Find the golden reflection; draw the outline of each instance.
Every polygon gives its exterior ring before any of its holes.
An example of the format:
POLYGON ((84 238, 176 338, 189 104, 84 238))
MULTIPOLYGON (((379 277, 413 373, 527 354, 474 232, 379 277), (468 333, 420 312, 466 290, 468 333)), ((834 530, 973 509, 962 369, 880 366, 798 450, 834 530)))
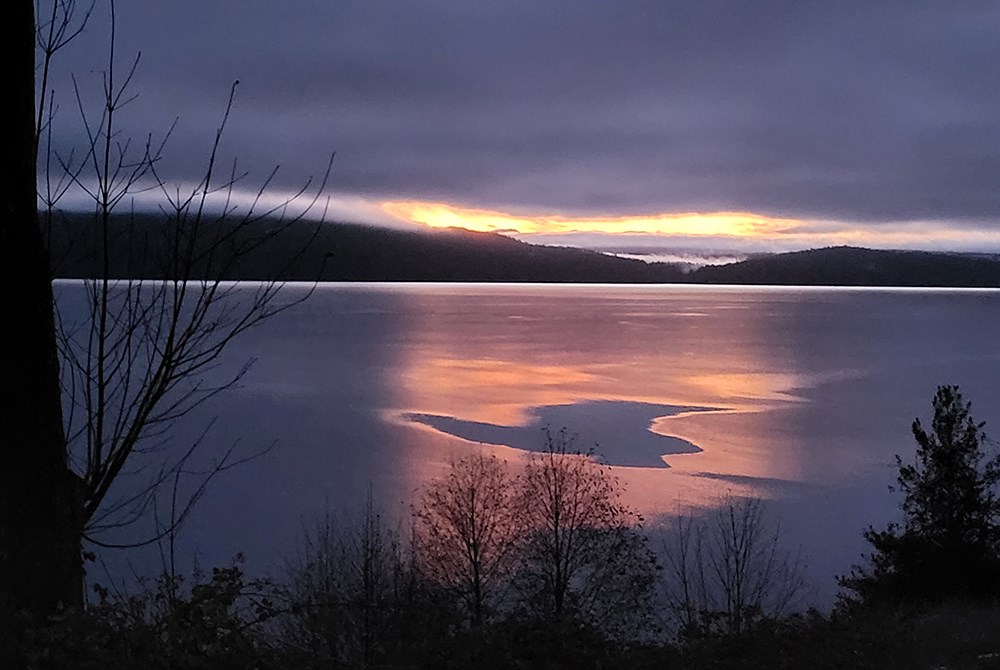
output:
POLYGON ((700 236, 732 236, 739 237, 769 235, 790 232, 800 227, 803 222, 795 219, 770 217, 748 212, 689 212, 613 217, 597 217, 550 215, 519 216, 502 212, 456 206, 444 203, 413 201, 387 201, 381 205, 387 213, 400 219, 437 228, 457 227, 480 232, 511 232, 523 234, 607 233, 700 236))
POLYGON ((711 397, 720 397, 743 400, 761 400, 784 401, 798 399, 790 392, 800 380, 800 376, 794 374, 755 372, 751 373, 724 373, 693 375, 688 379, 690 383, 701 388, 711 397))
MULTIPOLYGON (((664 456, 670 468, 613 467, 614 473, 627 489, 627 501, 647 517, 672 513, 680 507, 713 505, 723 493, 774 495, 774 484, 801 481, 805 476, 798 441, 787 416, 802 402, 793 392, 814 382, 801 376, 787 347, 774 347, 775 325, 757 305, 746 304, 740 295, 635 294, 593 302, 572 298, 572 289, 546 295, 538 292, 512 304, 483 288, 484 295, 457 296, 415 291, 409 296, 415 320, 411 327, 420 332, 399 372, 401 404, 392 412, 394 423, 404 423, 406 413, 423 413, 503 426, 531 426, 534 408, 598 400, 709 408, 715 411, 686 412, 653 420, 647 428, 657 434, 684 439, 704 449, 701 453, 664 456), (526 318, 511 320, 512 311, 526 318)), ((448 459, 468 450, 470 442, 412 422, 410 428, 435 445, 432 460, 412 462, 417 480, 439 473, 448 459)), ((505 447, 483 446, 513 461, 521 460, 524 453, 505 447)), ((579 436, 585 449, 587 435, 579 436)))
POLYGON ((568 403, 582 398, 580 391, 595 381, 593 375, 584 371, 562 366, 533 364, 491 359, 452 359, 431 356, 420 365, 405 372, 405 377, 411 387, 418 389, 423 399, 421 406, 436 408, 426 411, 460 417, 466 420, 505 425, 519 425, 527 420, 526 411, 530 407, 568 403))

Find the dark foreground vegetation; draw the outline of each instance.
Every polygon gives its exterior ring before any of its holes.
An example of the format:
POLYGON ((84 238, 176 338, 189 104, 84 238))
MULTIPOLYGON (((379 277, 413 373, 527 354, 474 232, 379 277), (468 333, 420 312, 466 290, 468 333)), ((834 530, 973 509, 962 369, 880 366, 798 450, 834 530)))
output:
POLYGON ((642 520, 619 502, 619 484, 597 461, 574 450, 566 433, 544 433, 547 448, 516 468, 478 452, 453 463, 424 489, 408 524, 390 524, 371 499, 356 515, 323 517, 290 554, 282 574, 268 579, 249 579, 239 563, 184 577, 168 570, 129 593, 96 586, 84 610, 64 610, 43 625, 24 626, 14 619, 0 623, 4 645, 14 645, 31 668, 1000 668, 1000 459, 956 387, 939 387, 930 424, 914 421, 915 458, 898 458, 902 522, 864 532, 872 553, 840 580, 842 594, 831 614, 805 608, 798 560, 784 549, 759 500, 725 498, 713 512, 678 517, 663 533, 645 531, 642 520))
MULTIPOLYGON (((778 285, 1000 287, 1000 258, 985 255, 907 251, 891 251, 841 247, 759 256, 741 262, 693 269, 679 264, 652 263, 573 248, 532 245, 497 234, 448 229, 417 232, 340 223, 316 225, 301 221, 292 226, 265 218, 248 225, 243 221, 238 235, 205 235, 206 246, 226 238, 214 253, 214 263, 226 265, 226 279, 324 281, 436 281, 622 283, 685 283, 778 285), (227 253, 235 259, 230 264, 220 259, 227 253)), ((172 276, 170 266, 163 266, 164 248, 173 239, 167 221, 155 215, 121 216, 110 219, 110 275, 119 278, 162 278, 172 276)), ((88 216, 58 213, 52 220, 50 232, 56 276, 70 278, 95 277, 103 273, 88 216)), ((218 274, 196 266, 190 269, 194 277, 218 274)))

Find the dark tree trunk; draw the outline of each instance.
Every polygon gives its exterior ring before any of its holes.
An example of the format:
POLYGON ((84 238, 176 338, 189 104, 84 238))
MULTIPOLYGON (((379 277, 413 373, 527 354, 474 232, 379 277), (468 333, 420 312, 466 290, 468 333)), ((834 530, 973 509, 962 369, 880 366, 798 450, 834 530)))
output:
POLYGON ((3 309, 0 361, 0 565, 0 613, 22 610, 39 620, 64 605, 78 605, 82 599, 80 551, 81 534, 74 505, 75 477, 68 469, 61 409, 61 396, 49 258, 38 220, 36 198, 35 80, 34 0, 7 0, 0 13, 9 51, 5 67, 6 91, 4 108, 8 111, 3 127, 7 137, 0 176, 0 255, 3 309))

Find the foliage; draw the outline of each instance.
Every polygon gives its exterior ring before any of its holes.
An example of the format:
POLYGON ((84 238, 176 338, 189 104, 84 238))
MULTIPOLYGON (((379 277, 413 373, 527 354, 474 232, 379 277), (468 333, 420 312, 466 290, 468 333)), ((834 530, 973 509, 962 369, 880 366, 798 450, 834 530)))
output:
POLYGON ((662 557, 664 563, 663 594, 666 615, 681 639, 690 639, 714 634, 741 635, 788 614, 797 603, 804 585, 801 562, 798 557, 781 549, 778 526, 767 521, 760 499, 727 497, 720 500, 716 508, 704 516, 687 515, 678 517, 664 539, 662 557))
MULTIPOLYGON (((548 437, 548 450, 529 459, 522 477, 503 476, 520 534, 513 539, 508 562, 510 597, 480 625, 470 627, 467 603, 437 575, 428 573, 412 549, 421 545, 387 524, 370 497, 361 516, 341 518, 327 514, 305 538, 299 554, 289 561, 284 583, 246 579, 239 563, 185 580, 167 573, 132 596, 97 588, 98 600, 81 613, 67 610, 20 641, 27 668, 237 668, 325 670, 335 668, 634 668, 783 668, 1000 667, 1000 611, 994 606, 953 602, 942 606, 840 608, 829 617, 814 611, 788 616, 786 607, 801 584, 795 560, 778 550, 778 528, 766 522, 760 500, 725 498, 709 515, 683 517, 663 555, 670 612, 686 628, 673 642, 657 636, 650 625, 651 585, 658 572, 632 513, 618 502, 619 487, 603 467, 587 456, 571 451, 564 433, 548 437), (555 609, 556 574, 566 575, 562 611, 555 609)), ((499 462, 480 457, 454 462, 452 469, 481 476, 499 462)), ((474 501, 467 495, 451 499, 452 507, 474 501)))
POLYGON ((246 580, 238 558, 232 566, 213 569, 210 576, 195 574, 189 587, 181 576, 163 574, 145 590, 133 595, 118 594, 101 587, 95 588, 99 600, 81 613, 68 612, 56 618, 49 627, 33 629, 26 642, 24 657, 29 668, 70 668, 83 670, 119 667, 155 670, 170 668, 240 669, 276 667, 265 626, 278 612, 275 589, 265 580, 246 580))
POLYGON ((933 400, 934 413, 929 433, 918 419, 913 422, 912 431, 917 444, 916 461, 907 464, 897 455, 898 487, 904 497, 901 507, 904 517, 903 525, 891 524, 881 532, 870 527, 863 535, 873 548, 868 567, 856 567, 850 576, 841 579, 841 584, 863 601, 886 600, 891 602, 933 600, 952 598, 1000 598, 1000 502, 996 489, 1000 479, 1000 455, 988 456, 983 449, 989 442, 982 429, 984 424, 975 422, 970 413, 971 403, 965 402, 957 386, 940 386, 933 400))
MULTIPOLYGON (((293 611, 284 599, 287 592, 266 582, 247 581, 238 565, 215 570, 209 578, 195 577, 190 589, 178 578, 162 577, 141 593, 129 596, 104 591, 84 614, 63 613, 49 628, 33 630, 27 641, 26 668, 164 670, 168 668, 274 669, 397 668, 565 669, 682 668, 709 670, 761 669, 992 668, 1000 667, 1000 608, 955 603, 911 612, 876 607, 826 616, 817 612, 761 621, 752 630, 737 634, 718 632, 683 640, 679 646, 653 642, 638 643, 609 637, 599 630, 576 621, 554 622, 510 615, 474 629, 425 628, 420 635, 400 641, 399 655, 334 659, 300 646, 283 622, 293 611)), ((406 616, 421 620, 432 615, 425 605, 417 604, 406 616)))

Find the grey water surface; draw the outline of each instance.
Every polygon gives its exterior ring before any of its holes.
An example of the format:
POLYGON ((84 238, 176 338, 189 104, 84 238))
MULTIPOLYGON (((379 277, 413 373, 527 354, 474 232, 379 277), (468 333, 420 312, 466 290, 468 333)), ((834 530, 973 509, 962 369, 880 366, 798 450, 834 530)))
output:
MULTIPOLYGON (((912 455, 911 421, 928 415, 937 384, 958 384, 989 433, 1000 439, 1000 291, 755 288, 751 287, 418 284, 333 284, 317 286, 310 298, 234 340, 223 361, 231 369, 254 358, 256 362, 238 385, 187 416, 172 431, 169 449, 183 449, 214 420, 204 442, 206 460, 235 444, 238 454, 273 449, 214 480, 178 539, 178 553, 205 566, 223 563, 242 550, 255 570, 277 572, 301 535, 325 509, 360 509, 368 492, 402 524, 425 481, 444 472, 450 460, 479 448, 515 463, 543 445, 543 427, 576 434, 576 445, 607 464, 626 491, 624 501, 642 513, 651 526, 677 512, 709 508, 725 494, 764 496, 770 513, 781 519, 783 542, 803 551, 817 602, 831 601, 835 575, 846 572, 864 549, 860 531, 894 518, 898 501, 887 489, 895 478, 894 455, 912 455)), ((56 290, 63 313, 79 313, 84 296, 78 284, 60 283, 56 290)), ((107 556, 155 570, 158 550, 107 556)), ((284 297, 293 298, 310 287, 290 285, 284 297)))

